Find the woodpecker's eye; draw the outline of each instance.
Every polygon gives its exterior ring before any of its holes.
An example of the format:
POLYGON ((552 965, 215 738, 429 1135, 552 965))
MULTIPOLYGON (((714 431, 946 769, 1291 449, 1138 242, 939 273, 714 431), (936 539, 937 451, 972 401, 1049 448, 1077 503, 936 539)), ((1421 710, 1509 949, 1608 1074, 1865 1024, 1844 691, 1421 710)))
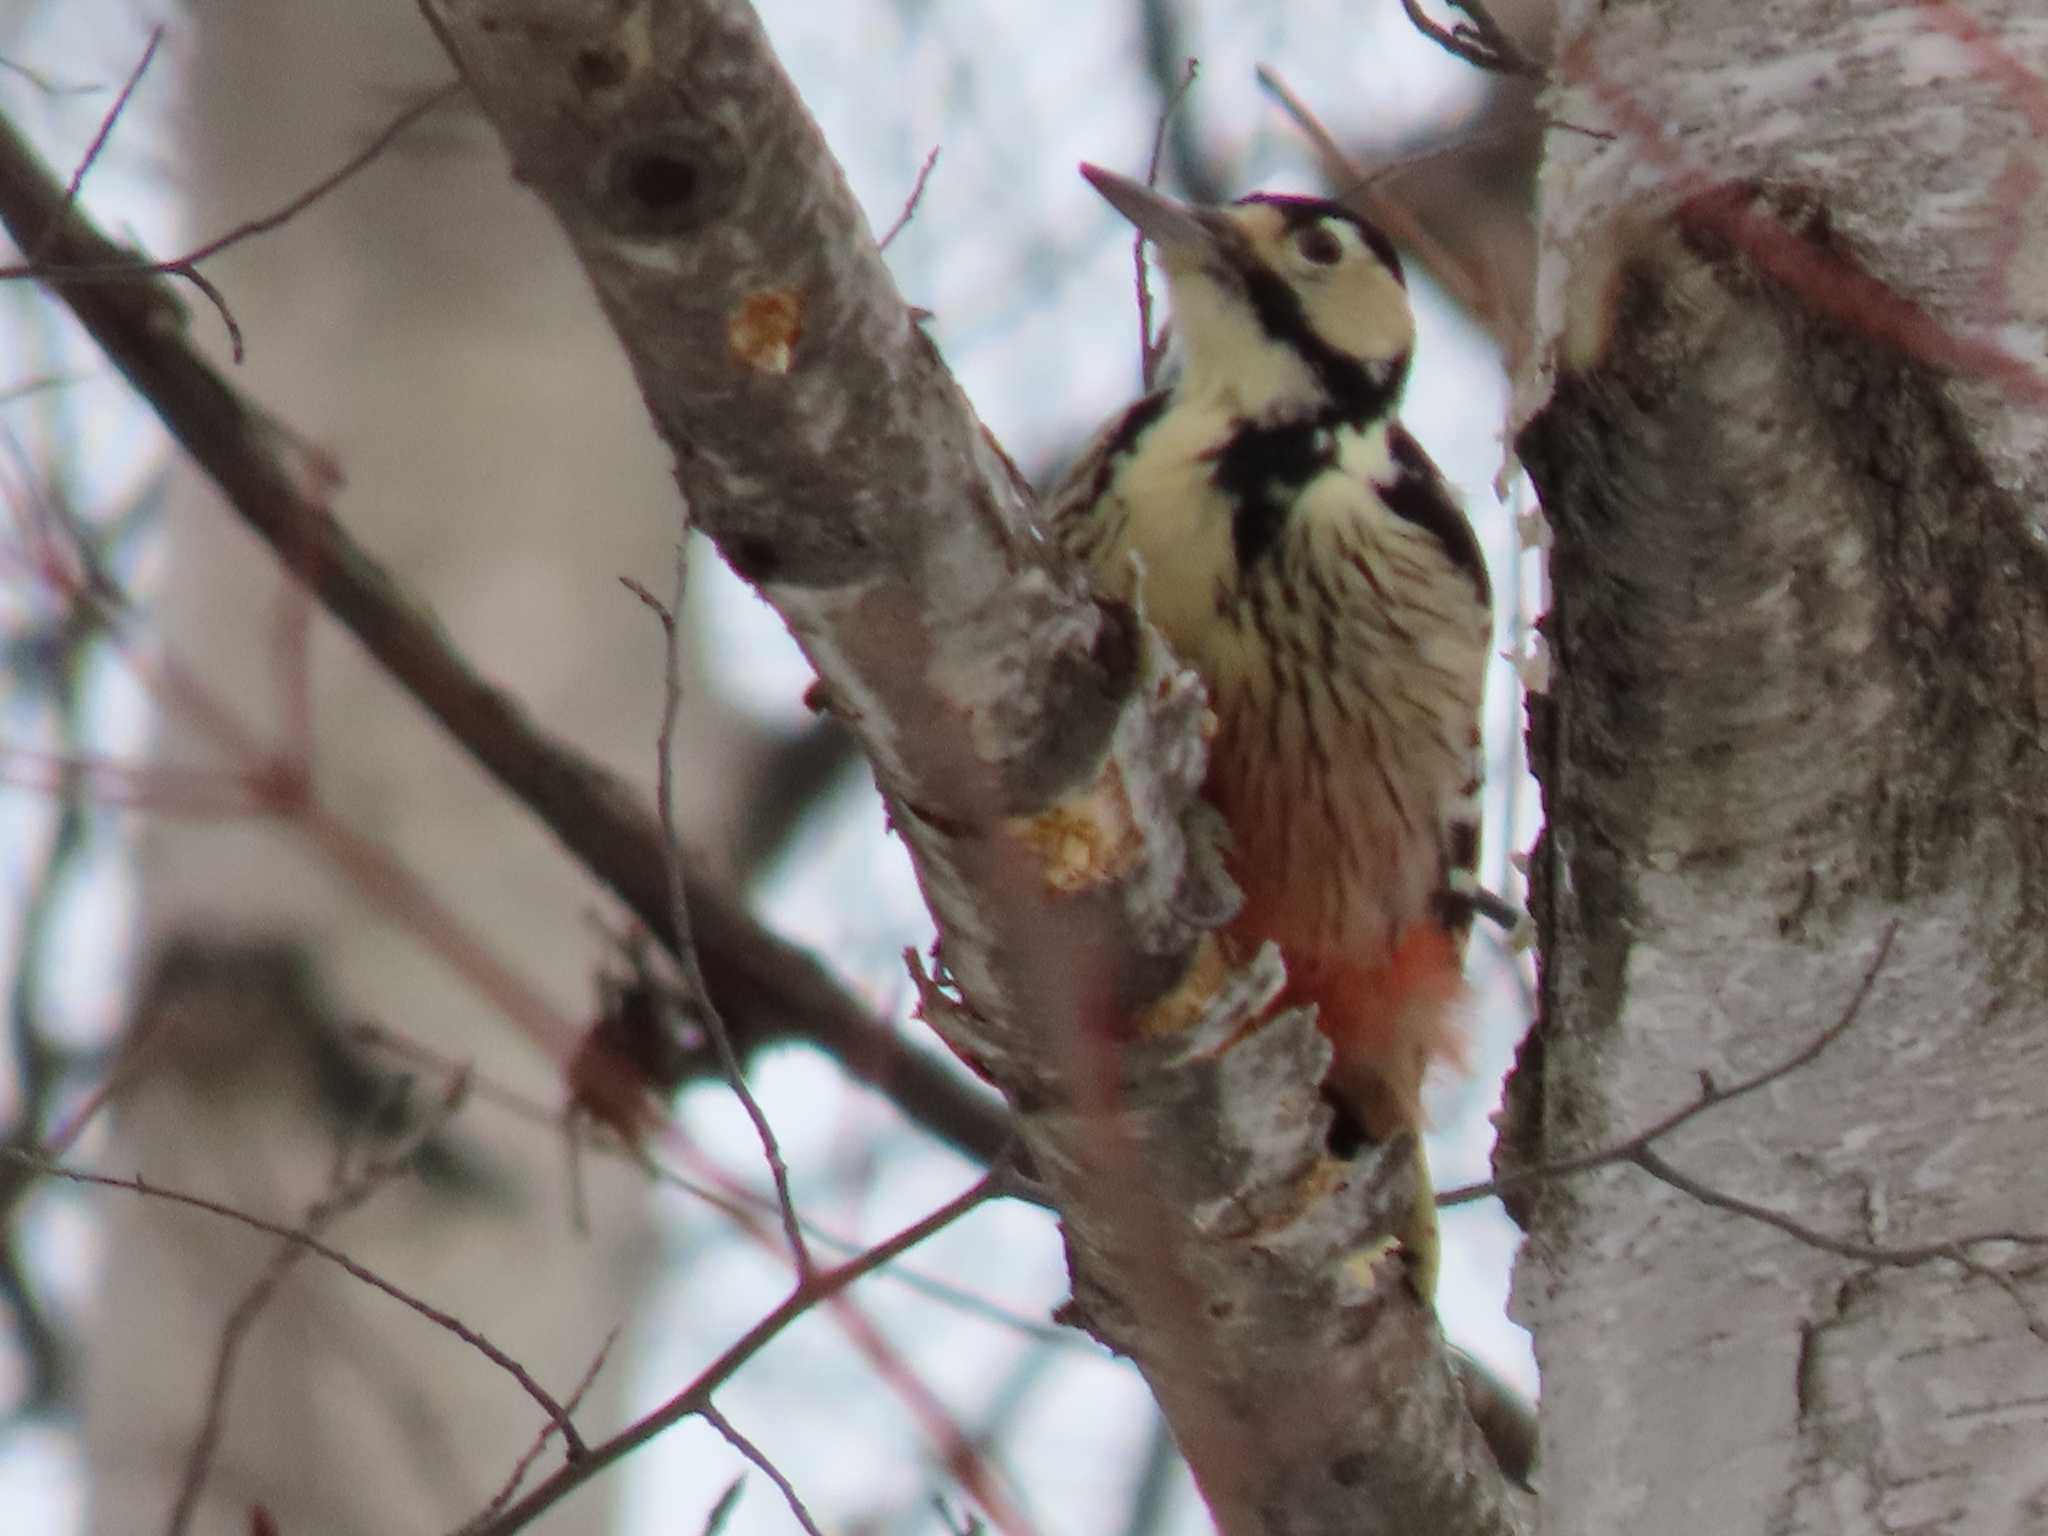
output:
POLYGON ((1295 237, 1296 248, 1305 259, 1317 265, 1327 266, 1337 263, 1343 254, 1343 242, 1326 224, 1316 223, 1301 230, 1295 237))

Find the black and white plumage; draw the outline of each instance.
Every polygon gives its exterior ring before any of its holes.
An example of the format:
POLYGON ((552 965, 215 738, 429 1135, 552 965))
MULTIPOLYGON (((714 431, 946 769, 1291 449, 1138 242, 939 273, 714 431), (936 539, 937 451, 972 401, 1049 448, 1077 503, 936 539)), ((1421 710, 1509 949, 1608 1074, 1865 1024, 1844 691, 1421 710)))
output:
POLYGON ((1314 1002, 1337 1053, 1330 1093, 1375 1140, 1418 1126, 1420 1080, 1431 1058, 1456 1054, 1455 1004, 1478 847, 1478 729, 1492 624, 1486 567, 1469 525, 1433 463, 1396 418, 1415 334, 1398 256, 1381 233, 1337 203, 1261 194, 1224 209, 1189 208, 1126 179, 1086 166, 1088 179, 1155 247, 1168 286, 1180 366, 1171 385, 1132 404, 1103 429, 1052 500, 1054 534, 1109 598, 1137 599, 1179 658, 1205 678, 1218 724, 1205 790, 1232 830, 1226 857, 1246 903, 1225 937, 1241 953, 1274 941, 1290 970, 1286 1003, 1314 1002))

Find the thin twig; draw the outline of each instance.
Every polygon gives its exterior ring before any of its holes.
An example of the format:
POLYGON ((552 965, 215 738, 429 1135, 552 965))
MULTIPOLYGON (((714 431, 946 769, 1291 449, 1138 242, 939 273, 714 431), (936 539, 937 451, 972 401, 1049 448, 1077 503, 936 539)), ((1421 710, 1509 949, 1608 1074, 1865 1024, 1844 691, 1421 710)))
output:
POLYGON ((45 74, 4 55, 0 55, 0 71, 12 74, 26 81, 37 90, 51 97, 79 96, 96 94, 107 88, 103 85, 85 83, 63 84, 45 74))
POLYGON ((66 186, 62 207, 52 219, 42 238, 33 250, 24 249, 24 254, 36 261, 59 231, 62 221, 76 205, 84 180, 103 152, 134 93, 154 59, 165 34, 165 28, 160 24, 152 29, 145 47, 102 120, 66 186))
MULTIPOLYGON (((1037 1341, 1075 1342, 1073 1331, 1039 1322, 935 1276, 904 1266, 893 1266, 886 1278, 944 1305, 1037 1341)), ((690 1177, 654 1158, 637 1156, 608 1131, 588 1142, 601 1154, 631 1165, 659 1182, 703 1202, 744 1228, 770 1203, 753 1190, 733 1185, 730 1193, 690 1177)), ((472 1097, 540 1127, 559 1131, 563 1117, 560 1110, 473 1071, 472 1097)), ((444 1071, 456 1064, 453 1059, 373 1023, 354 1026, 351 1037, 434 1071, 444 1071)), ((841 1255, 854 1255, 865 1247, 807 1217, 802 1223, 808 1240, 841 1255)), ((1042 1187, 1012 1172, 1002 1192, 1006 1198, 1049 1208, 1051 1202, 1042 1187)))
POLYGON ((707 1404, 698 1411, 698 1416, 716 1430, 729 1444, 773 1482, 781 1492, 792 1514, 808 1536, 824 1536, 822 1532, 790 1482, 773 1461, 742 1433, 713 1405, 707 1404))
POLYGON ((1810 1064, 1855 1024, 1890 954, 1899 926, 1895 919, 1884 931, 1869 965, 1838 1017, 1802 1048, 1772 1067, 1724 1089, 1706 1080, 1695 1100, 1623 1140, 1593 1152, 1512 1171, 1493 1180, 1461 1186, 1441 1193, 1436 1201, 1440 1207, 1456 1206, 1527 1184, 1569 1176, 1620 1163, 1638 1161, 1638 1155, 1700 1114, 1755 1092, 1810 1064))
POLYGON ((1678 1170, 1649 1147, 1633 1151, 1628 1161, 1653 1177, 1702 1204, 1761 1223, 1819 1251, 1869 1265, 1893 1268, 1913 1268, 1934 1262, 1948 1262, 1974 1276, 1990 1281, 2014 1302, 2029 1333, 2048 1344, 2048 1325, 2010 1275, 1974 1257, 1968 1250, 1982 1246, 2048 1247, 2048 1233, 1994 1231, 1909 1246, 1887 1246, 1841 1238, 1821 1231, 1783 1213, 1722 1191, 1678 1170))
POLYGON ((1500 73, 1541 79, 1545 72, 1543 66, 1529 56, 1499 25, 1479 0, 1448 0, 1452 7, 1470 18, 1447 28, 1431 20, 1423 11, 1418 0, 1400 0, 1410 23, 1423 35, 1457 57, 1477 67, 1500 73))
POLYGON ((461 81, 450 81, 430 91, 423 98, 398 112, 360 150, 275 210, 248 220, 209 241, 164 264, 162 271, 184 276, 188 268, 242 242, 284 226, 376 162, 400 138, 415 125, 466 93, 461 81))
MULTIPOLYGON (((168 1536, 181 1536, 188 1530, 207 1481, 225 1422, 233 1377, 248 1333, 284 1282, 312 1250, 294 1238, 286 1238, 229 1313, 220 1332, 202 1420, 187 1456, 166 1527, 168 1536)), ((308 1210, 297 1231, 299 1237, 314 1239, 410 1166, 416 1155, 459 1109, 466 1093, 466 1079, 454 1076, 435 1112, 389 1155, 371 1160, 352 1178, 338 1179, 332 1191, 308 1210)), ((566 1433, 574 1434, 565 1417, 561 1420, 566 1433)))
POLYGON ((1868 1264, 1907 1268, 1938 1261, 1963 1262, 1961 1258, 1971 1248, 1994 1245, 2048 1247, 2048 1234, 2001 1229, 1912 1245, 1891 1246, 1840 1237, 1816 1229, 1779 1211, 1722 1191, 1680 1171, 1648 1146, 1632 1150, 1624 1160, 1701 1203, 1769 1226, 1806 1245, 1838 1257, 1868 1264))
POLYGON ((2039 1342, 2048 1343, 2048 1322, 2021 1289, 2016 1277, 1973 1258, 1958 1244, 1950 1257, 1951 1261, 1967 1273, 1986 1280, 1998 1287, 2016 1307, 2026 1328, 2039 1342))
POLYGON ((891 226, 878 242, 878 249, 885 252, 911 220, 921 200, 940 153, 940 147, 935 145, 924 159, 906 201, 891 226))
MULTIPOLYGON (((42 261, 40 244, 37 259, 14 265, 0 265, 0 281, 31 279, 53 286, 132 280, 149 275, 175 276, 193 284, 219 312, 230 338, 234 360, 238 363, 244 358, 242 333, 222 293, 197 268, 197 264, 235 245, 284 226, 379 159, 393 143, 418 122, 457 97, 464 89, 460 82, 450 82, 397 114, 365 147, 275 210, 244 222, 180 256, 158 262, 126 258, 82 264, 49 265, 42 261)), ((57 221, 58 225, 71 212, 68 200, 57 221)))
POLYGON ((677 614, 686 595, 689 564, 689 533, 686 527, 677 541, 674 600, 666 606, 630 577, 621 580, 658 617, 664 632, 665 645, 663 705, 657 743, 657 810, 667 867, 672 924, 672 948, 692 1004, 715 1047, 725 1077, 751 1121, 771 1173, 782 1223, 800 1279, 809 1279, 814 1269, 791 1193, 788 1171, 778 1142, 764 1112, 749 1086, 727 1025, 712 999, 699 961, 691 926, 683 862, 673 814, 673 749, 682 696, 681 650, 677 614))
POLYGON ((1255 71, 1259 83, 1310 141, 1332 186, 1342 189, 1338 200, 1358 205, 1400 245, 1409 249, 1452 298, 1475 315, 1496 336, 1502 335, 1500 308, 1470 265, 1427 231, 1406 205, 1375 185, 1383 171, 1369 171, 1344 149, 1320 118, 1278 72, 1262 64, 1255 71))
POLYGON ((18 1149, 0 1147, 0 1158, 31 1168, 42 1175, 90 1186, 122 1190, 149 1198, 205 1212, 301 1246, 462 1340, 512 1377, 555 1423, 567 1424, 566 1412, 521 1364, 461 1320, 409 1292, 330 1245, 306 1233, 209 1198, 148 1181, 140 1176, 126 1178, 73 1168, 18 1149))
MULTIPOLYGON (((287 435, 198 352, 178 322, 182 309, 169 284, 73 210, 56 265, 67 271, 117 269, 138 275, 135 283, 74 286, 61 295, 88 332, 222 494, 224 505, 252 529, 387 672, 495 779, 534 814, 649 930, 667 941, 673 922, 662 838, 640 798, 584 754, 538 728, 514 699, 491 684, 450 643, 421 601, 355 540, 292 459, 287 435)), ((982 1162, 998 1155, 1012 1134, 1001 1101, 962 1082, 950 1064, 911 1048, 849 995, 811 955, 767 931, 716 883, 693 878, 689 896, 704 966, 730 1017, 741 1013, 756 1037, 777 1033, 811 1040, 937 1136, 982 1162)), ((13 127, 0 118, 0 217, 19 241, 45 227, 63 192, 13 127)))
MULTIPOLYGON (((556 1422, 552 1420, 545 1424, 517 1461, 508 1477, 483 1513, 485 1518, 495 1514, 509 1503, 556 1431, 556 1422)), ((615 1325, 605 1336, 584 1374, 564 1404, 565 1418, 578 1410, 605 1363, 621 1332, 615 1325)))
MULTIPOLYGON (((1144 249, 1147 238, 1141 230, 1133 236, 1134 275, 1141 337, 1141 385, 1147 392, 1153 388, 1167 351, 1168 341, 1165 335, 1155 336, 1153 326, 1153 301, 1144 249)), ((1156 185, 1169 124, 1191 89, 1198 73, 1198 61, 1191 56, 1186 61, 1180 82, 1163 103, 1157 122, 1146 174, 1146 186, 1156 185)))
POLYGON ((1008 1174, 999 1166, 957 1197, 845 1265, 814 1273, 678 1394, 613 1437, 591 1448, 588 1455, 559 1469, 516 1504, 493 1519, 473 1521, 462 1528, 462 1536, 507 1536, 521 1529, 602 1470, 668 1428, 700 1412, 726 1382, 797 1319, 988 1200, 1006 1194, 1008 1174))
MULTIPOLYGON (((1149 86, 1163 109, 1186 89, 1186 68, 1191 61, 1184 43, 1188 8, 1178 0, 1138 0, 1139 49, 1149 86)), ((1196 204, 1218 204, 1227 200, 1228 192, 1201 151, 1191 114, 1173 110, 1162 117, 1166 154, 1161 163, 1170 163, 1182 191, 1196 204)))
MULTIPOLYGON (((151 1017, 126 1033, 109 1068, 92 1090, 65 1117, 37 1149, 43 1157, 54 1159, 62 1156, 97 1115, 134 1080, 176 1033, 175 1021, 151 1017)), ((0 1205, 0 1225, 4 1225, 5 1209, 0 1205)))
POLYGON ((2048 1234, 2006 1229, 1909 1245, 1884 1245, 1829 1234, 1777 1210, 1720 1190, 1678 1169, 1655 1150, 1655 1144, 1700 1115, 1769 1086, 1812 1064, 1856 1023, 1889 957, 1900 926, 1895 919, 1884 931, 1869 965, 1837 1018, 1799 1050, 1773 1066, 1724 1089, 1705 1078, 1695 1100, 1622 1141, 1594 1153, 1514 1171, 1494 1181, 1458 1187, 1437 1197, 1440 1207, 1461 1204, 1531 1182, 1559 1178, 1618 1164, 1631 1165, 1704 1205, 1766 1225, 1813 1249, 1863 1264, 1907 1269, 1933 1262, 1949 1262, 2000 1287, 2015 1301, 2030 1332, 2048 1344, 2048 1323, 2034 1309, 2010 1276, 1974 1257, 1969 1250, 1983 1246, 2048 1247, 2048 1234))

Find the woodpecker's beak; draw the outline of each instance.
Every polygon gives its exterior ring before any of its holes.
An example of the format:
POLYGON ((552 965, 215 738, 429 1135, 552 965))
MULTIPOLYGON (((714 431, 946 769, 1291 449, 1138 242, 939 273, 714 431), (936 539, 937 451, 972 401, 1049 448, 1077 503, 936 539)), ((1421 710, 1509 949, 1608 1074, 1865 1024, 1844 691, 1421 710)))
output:
POLYGON ((1195 210, 1140 183, 1085 162, 1079 170, 1092 186, 1155 246, 1166 263, 1197 263, 1214 248, 1215 239, 1195 210))

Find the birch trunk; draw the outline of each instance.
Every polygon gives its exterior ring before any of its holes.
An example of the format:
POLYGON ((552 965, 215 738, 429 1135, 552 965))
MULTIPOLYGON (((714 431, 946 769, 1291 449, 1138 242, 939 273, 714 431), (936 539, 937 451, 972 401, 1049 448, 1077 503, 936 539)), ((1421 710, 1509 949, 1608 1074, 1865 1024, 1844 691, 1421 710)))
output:
MULTIPOLYGON (((388 1107, 387 1063, 353 1055, 342 1032, 363 1019, 409 1035, 551 1103, 560 1102, 559 1057, 594 1006, 596 888, 342 634, 287 588, 276 561, 182 468, 169 515, 169 567, 150 622, 203 688, 238 712, 262 747, 290 753, 303 714, 318 802, 425 880, 439 902, 521 977, 539 1039, 522 1035, 450 967, 434 940, 441 925, 358 883, 281 817, 149 821, 142 870, 150 991, 143 1018, 170 1024, 163 1060, 118 1107, 106 1163, 292 1223, 329 1189, 338 1144, 368 1145, 364 1116, 388 1107), (290 658, 310 625, 305 678, 290 658)), ((289 224, 208 264, 248 340, 239 383, 341 466, 340 516, 431 601, 461 644, 549 723, 640 784, 648 783, 659 702, 659 632, 614 578, 664 567, 674 534, 665 461, 560 237, 507 179, 486 132, 459 109, 441 114, 369 171, 289 224)), ((284 1531, 377 1535, 450 1529, 480 1509, 542 1427, 540 1410, 476 1353, 338 1271, 302 1264, 254 1328, 226 1398, 225 1433, 193 1530, 244 1530, 261 1502, 284 1531)), ((550 1132, 473 1104, 435 1141, 419 1177, 398 1180, 326 1236, 346 1251, 479 1329, 565 1397, 627 1312, 649 1257, 639 1181, 585 1159, 590 1235, 571 1230, 564 1153, 550 1132)), ((410 6, 205 0, 173 23, 166 54, 184 69, 183 138, 172 157, 196 242, 279 205, 359 150, 396 110, 447 78, 447 65, 410 6)), ((115 1196, 84 1388, 93 1529, 112 1533, 161 1528, 200 1421, 223 1322, 274 1249, 206 1217, 115 1196)), ((249 768, 175 704, 164 704, 159 760, 230 779, 249 768)), ((722 772, 683 770, 686 826, 710 816, 722 772)), ((594 1494, 556 1514, 549 1531, 603 1530, 610 1498, 594 1494)), ((584 1415, 599 1430, 627 1373, 616 1357, 584 1415)))
POLYGON ((1554 524, 1553 684, 1532 725, 1550 825, 1536 868, 1545 1015, 1513 1090, 1503 1167, 1527 1167, 1615 1144, 1642 1126, 1788 1058, 1845 1015, 1891 924, 1897 937, 1853 1021, 1817 1058, 1757 1092, 1711 1107, 1651 1150, 1683 1176, 1838 1239, 1833 1252, 1626 1166, 1526 1187, 1517 1198, 1530 1232, 1515 1291, 1544 1371, 1543 1529, 1683 1533, 2018 1532, 2048 1523, 2048 1347, 2036 1248, 1988 1243, 1958 1250, 1974 1269, 1924 1251, 1977 1233, 2048 1230, 2042 1012, 2048 582, 2040 509, 2048 484, 2048 308, 2039 155, 2048 25, 2024 3, 1723 7, 1645 0, 1563 7, 1551 112, 1611 138, 1554 130, 1543 183, 1538 370, 1523 380, 1521 449, 1554 524))

